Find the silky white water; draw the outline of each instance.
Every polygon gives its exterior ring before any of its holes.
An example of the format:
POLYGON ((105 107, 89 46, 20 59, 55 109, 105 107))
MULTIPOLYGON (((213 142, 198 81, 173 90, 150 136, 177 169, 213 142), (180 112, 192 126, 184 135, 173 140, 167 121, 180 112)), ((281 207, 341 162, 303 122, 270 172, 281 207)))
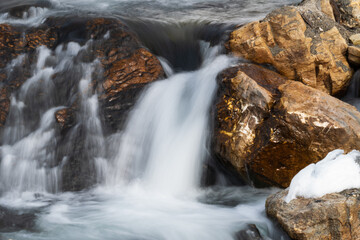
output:
MULTIPOLYGON (((65 108, 59 102, 66 103, 67 99, 57 100, 58 96, 54 76, 68 70, 69 66, 73 64, 74 59, 82 48, 86 48, 86 45, 82 47, 78 43, 69 42, 65 48, 61 45, 53 51, 43 46, 37 49, 37 60, 30 78, 22 85, 18 93, 12 96, 8 120, 4 126, 3 139, 3 144, 0 148, 1 159, 0 168, 0 192, 4 196, 14 199, 20 196, 25 192, 48 193, 57 193, 60 186, 62 163, 56 164, 57 139, 59 134, 55 121, 55 112, 65 108), (45 64, 51 59, 55 62, 50 65, 45 64)), ((78 66, 81 73, 78 80, 79 88, 82 97, 81 101, 81 116, 78 121, 77 126, 85 125, 86 143, 94 159, 102 154, 101 149, 103 139, 100 122, 98 118, 97 94, 91 94, 89 87, 91 83, 91 75, 97 65, 96 61, 92 63, 82 63, 78 66)), ((21 55, 10 64, 9 75, 17 64, 21 64, 25 57, 21 55)), ((67 160, 62 158, 62 162, 67 160)))
MULTIPOLYGON (((22 18, 15 18, 7 13, 0 14, 0 23, 24 24, 29 25, 39 25, 47 16, 55 15, 60 12, 77 10, 94 13, 95 12, 101 12, 110 15, 117 15, 136 18, 140 17, 144 18, 178 22, 179 20, 184 21, 207 21, 239 24, 260 19, 272 10, 285 5, 294 4, 298 3, 302 0, 243 0, 239 1, 235 0, 225 0, 221 1, 215 0, 183 0, 181 1, 175 0, 109 0, 100 1, 94 0, 80 0, 76 1, 68 0, 49 0, 45 6, 31 8, 22 15, 22 18)), ((4 0, 3 5, 7 6, 8 0, 4 0)), ((21 2, 21 0, 10 0, 17 2, 21 2)), ((0 3, 1 10, 2 3, 0 3)))
MULTIPOLYGON (((35 232, 21 231, 3 234, 6 238, 17 239, 177 239, 234 239, 237 232, 247 227, 249 223, 257 224, 263 235, 271 237, 278 236, 271 223, 263 213, 264 202, 269 190, 257 191, 261 196, 243 200, 242 195, 255 190, 247 187, 233 189, 228 193, 225 188, 204 190, 200 190, 200 179, 202 168, 202 161, 206 154, 207 133, 209 129, 209 114, 211 102, 216 89, 216 76, 222 70, 230 66, 232 59, 224 55, 219 55, 217 47, 209 48, 207 44, 203 44, 206 59, 200 69, 192 72, 178 73, 152 84, 142 95, 131 113, 124 131, 104 139, 99 121, 97 95, 88 90, 95 62, 82 66, 82 75, 78 82, 82 98, 81 116, 78 121, 78 125, 84 125, 86 130, 85 141, 91 152, 98 174, 99 187, 82 193, 68 193, 48 194, 56 191, 60 176, 61 166, 50 169, 41 167, 41 164, 50 164, 53 157, 46 147, 54 137, 54 129, 52 128, 54 112, 62 108, 48 104, 42 105, 40 124, 32 133, 26 123, 17 123, 25 128, 28 134, 13 140, 11 144, 2 146, 1 182, 3 195, 0 201, 2 206, 20 209, 32 209, 38 213, 35 223, 35 232), (118 145, 118 150, 106 158, 104 153, 106 142, 118 145), (14 154, 22 154, 23 150, 16 149, 19 144, 28 145, 25 156, 14 158, 14 154), (228 197, 233 203, 232 207, 220 206, 228 197), (42 153, 41 149, 46 149, 44 157, 40 157, 42 153), (237 192, 237 196, 231 196, 237 192)), ((40 47, 34 76, 26 81, 20 92, 27 92, 41 79, 51 82, 50 72, 55 72, 59 70, 45 67, 45 58, 54 55, 59 57, 58 69, 67 66, 63 61, 70 61, 80 50, 80 46, 70 43, 66 49, 59 48, 54 52, 40 47)), ((25 108, 26 102, 19 104, 22 98, 13 99, 13 107, 21 114, 21 107, 25 108)))
POLYGON ((155 191, 178 194, 179 195, 189 193, 199 187, 202 160, 206 151, 207 132, 209 127, 208 119, 209 109, 216 86, 215 78, 219 72, 230 65, 231 59, 223 55, 217 56, 218 47, 211 48, 205 47, 206 60, 203 65, 198 71, 176 74, 165 80, 159 81, 151 85, 142 96, 130 116, 126 129, 120 138, 120 147, 109 166, 105 167, 109 170, 104 174, 106 185, 110 186, 140 180, 142 186, 150 188, 155 191))

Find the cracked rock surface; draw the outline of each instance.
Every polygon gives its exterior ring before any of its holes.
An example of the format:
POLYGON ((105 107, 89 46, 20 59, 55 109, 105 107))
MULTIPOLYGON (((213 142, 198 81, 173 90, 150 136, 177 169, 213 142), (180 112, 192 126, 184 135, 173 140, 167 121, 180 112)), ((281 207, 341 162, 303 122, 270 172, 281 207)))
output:
POLYGON ((242 57, 256 63, 272 65, 281 74, 289 79, 299 81, 307 85, 333 95, 340 93, 346 89, 353 74, 353 70, 347 61, 346 54, 348 46, 348 39, 350 32, 347 28, 335 20, 335 14, 338 10, 334 1, 307 0, 302 2, 299 6, 287 6, 273 11, 264 19, 260 21, 256 21, 242 26, 231 33, 229 41, 227 45, 228 50, 237 56, 242 57))

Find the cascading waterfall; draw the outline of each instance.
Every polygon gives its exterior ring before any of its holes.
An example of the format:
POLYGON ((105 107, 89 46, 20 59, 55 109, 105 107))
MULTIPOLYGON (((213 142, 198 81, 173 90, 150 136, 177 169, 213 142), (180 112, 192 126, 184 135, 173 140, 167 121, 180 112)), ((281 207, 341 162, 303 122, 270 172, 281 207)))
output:
POLYGON ((346 94, 343 98, 342 100, 354 106, 359 110, 360 110, 360 72, 358 69, 353 76, 351 80, 351 82, 346 94))
MULTIPOLYGON (((35 206, 46 207, 47 211, 39 215, 36 224, 41 233, 29 232, 24 235, 17 232, 4 234, 5 237, 17 239, 129 239, 161 239, 184 240, 198 239, 229 240, 234 239, 236 232, 246 227, 248 222, 256 223, 263 235, 274 236, 278 239, 284 239, 273 228, 271 223, 261 212, 268 189, 261 193, 262 199, 247 202, 235 208, 230 208, 200 203, 203 201, 240 201, 252 189, 247 187, 234 189, 224 192, 215 189, 202 191, 199 187, 203 159, 206 153, 206 145, 210 107, 216 87, 216 76, 222 70, 230 66, 232 59, 226 56, 218 54, 218 47, 209 48, 209 44, 202 44, 204 62, 199 70, 173 74, 168 78, 154 83, 143 93, 129 117, 125 130, 104 138, 99 117, 99 106, 97 93, 91 89, 91 75, 97 65, 97 61, 90 63, 82 63, 79 69, 81 74, 74 80, 81 97, 80 111, 74 131, 81 129, 85 132, 84 139, 89 160, 94 160, 100 183, 98 187, 81 194, 67 193, 51 195, 45 192, 56 192, 62 164, 53 162, 57 131, 54 125, 54 112, 65 107, 57 105, 62 101, 57 99, 53 74, 68 68, 82 47, 70 42, 66 47, 60 46, 53 52, 45 48, 38 49, 38 59, 33 76, 25 82, 18 96, 14 96, 11 110, 17 113, 21 121, 15 122, 18 126, 6 126, 9 135, 12 130, 17 137, 1 148, 3 156, 1 171, 8 173, 1 176, 3 185, 2 193, 15 190, 21 195, 0 198, 0 203, 13 206, 12 199, 22 199, 16 206, 35 206), (34 95, 46 82, 47 89, 54 90, 48 92, 46 104, 33 103, 26 101, 24 91, 34 95), (23 117, 27 106, 37 110, 41 122, 31 128, 23 117), (54 56, 57 60, 56 67, 49 67, 46 62, 54 56), (105 147, 109 144, 118 146, 118 151, 111 151, 105 147), (25 154, 18 145, 29 145, 25 154), (22 196, 24 192, 31 192, 37 194, 22 196), (22 129, 22 134, 17 133, 15 129, 22 129), (18 169, 27 169, 22 172, 18 169)), ((70 105, 64 101, 62 105, 70 105)))
MULTIPOLYGON (((37 61, 31 77, 25 81, 18 93, 11 98, 10 111, 3 135, 3 144, 0 149, 2 159, 0 167, 0 194, 15 194, 15 198, 24 192, 33 192, 37 193, 58 192, 61 181, 61 169, 66 157, 60 163, 56 163, 57 139, 59 135, 54 116, 56 111, 63 109, 69 100, 67 94, 59 95, 55 75, 65 71, 71 71, 74 59, 82 49, 88 45, 81 46, 71 41, 65 47, 61 44, 54 52, 43 46, 37 49, 37 61), (46 63, 51 61, 55 63, 46 63)), ((78 126, 84 125, 86 136, 86 147, 90 150, 89 154, 95 158, 103 154, 102 148, 104 139, 98 113, 98 104, 97 95, 91 92, 91 75, 98 64, 96 60, 91 63, 81 63, 74 71, 80 71, 80 76, 74 79, 78 84, 77 88, 81 96, 81 113, 74 131, 75 133, 80 127, 78 126)), ((25 57, 21 55, 10 64, 9 69, 10 74, 16 64, 20 64, 25 57)))
MULTIPOLYGON (((12 96, 9 118, 5 127, 3 137, 4 141, 1 150, 2 159, 0 168, 1 174, 2 192, 14 191, 18 192, 31 191, 43 192, 48 191, 56 191, 58 183, 58 172, 56 168, 50 169, 46 169, 47 164, 51 166, 54 159, 55 144, 55 131, 53 127, 54 123, 54 112, 60 108, 55 107, 50 97, 54 92, 54 87, 50 77, 54 72, 54 68, 50 67, 45 67, 46 58, 50 56, 51 51, 43 46, 38 49, 38 59, 32 77, 27 80, 20 89, 18 96, 12 96), (43 100, 47 98, 50 100, 39 103, 34 95, 40 92, 43 94, 43 100), (40 119, 38 127, 34 122, 34 118, 40 119), (29 118, 31 113, 33 118, 29 118)), ((20 56, 17 60, 21 60, 24 56, 20 56)))
POLYGON ((106 168, 110 171, 105 174, 105 181, 108 186, 123 182, 128 182, 134 179, 141 179, 144 186, 148 186, 153 190, 170 193, 182 194, 193 190, 199 185, 202 160, 206 151, 206 134, 208 129, 209 109, 216 86, 215 78, 219 72, 229 66, 230 58, 223 55, 217 56, 218 47, 206 49, 204 56, 207 60, 199 70, 192 72, 175 74, 167 79, 154 83, 143 95, 134 109, 130 117, 126 128, 120 139, 120 147, 118 152, 112 160, 111 167, 106 168))

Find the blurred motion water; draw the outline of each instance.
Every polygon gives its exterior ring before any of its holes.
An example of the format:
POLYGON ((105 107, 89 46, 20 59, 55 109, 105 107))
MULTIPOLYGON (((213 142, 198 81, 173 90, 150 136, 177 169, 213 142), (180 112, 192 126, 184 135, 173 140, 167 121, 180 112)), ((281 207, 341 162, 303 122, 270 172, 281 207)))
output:
POLYGON ((180 1, 176 0, 106 0, 102 1, 92 0, 80 0, 76 1, 68 0, 51 0, 47 1, 31 0, 3 0, 0 4, 0 9, 8 9, 15 6, 27 4, 36 6, 29 9, 22 19, 15 19, 7 13, 0 17, 0 22, 14 22, 18 23, 22 21, 26 24, 33 24, 40 23, 42 18, 51 15, 60 14, 71 11, 79 11, 95 13, 107 15, 115 15, 124 17, 150 19, 173 21, 205 20, 215 22, 240 24, 251 21, 257 20, 263 17, 273 9, 286 5, 299 3, 299 0, 225 0, 221 1, 217 0, 184 0, 180 1))

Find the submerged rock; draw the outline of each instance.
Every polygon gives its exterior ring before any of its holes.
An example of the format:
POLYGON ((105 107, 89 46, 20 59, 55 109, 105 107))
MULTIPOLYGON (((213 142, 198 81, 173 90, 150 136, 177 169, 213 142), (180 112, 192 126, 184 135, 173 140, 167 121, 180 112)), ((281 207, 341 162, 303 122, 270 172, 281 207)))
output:
POLYGON ((246 228, 244 230, 238 231, 235 235, 235 239, 238 240, 262 240, 264 239, 261 235, 258 229, 255 224, 248 224, 246 228))
POLYGON ((353 149, 360 149, 360 114, 354 107, 335 98, 323 92, 294 81, 286 80, 278 74, 269 70, 254 65, 244 64, 224 71, 220 77, 220 87, 216 109, 216 121, 214 133, 214 151, 217 157, 223 161, 231 163, 244 178, 249 178, 257 185, 274 185, 282 187, 288 187, 293 176, 299 171, 311 163, 317 162, 324 158, 328 152, 340 148, 349 151, 353 149))
POLYGON ((15 210, 8 209, 0 206, 0 232, 10 232, 22 230, 30 230, 34 228, 35 226, 36 214, 32 212, 15 210))
POLYGON ((294 199, 289 203, 284 202, 284 197, 288 194, 286 189, 269 197, 266 202, 266 209, 267 215, 277 221, 281 226, 289 235, 293 240, 343 239, 347 239, 351 240, 360 239, 360 220, 359 216, 360 206, 360 193, 359 189, 351 189, 336 193, 328 194, 322 197, 309 199, 301 198, 294 199))
POLYGON ((348 85, 352 75, 353 71, 349 65, 346 57, 348 31, 331 17, 331 7, 327 1, 312 0, 310 1, 304 1, 299 6, 283 7, 272 12, 262 21, 258 21, 250 23, 239 28, 232 32, 227 46, 230 51, 236 55, 261 64, 270 64, 275 67, 278 72, 289 79, 300 81, 307 85, 333 95, 345 90, 348 85))

